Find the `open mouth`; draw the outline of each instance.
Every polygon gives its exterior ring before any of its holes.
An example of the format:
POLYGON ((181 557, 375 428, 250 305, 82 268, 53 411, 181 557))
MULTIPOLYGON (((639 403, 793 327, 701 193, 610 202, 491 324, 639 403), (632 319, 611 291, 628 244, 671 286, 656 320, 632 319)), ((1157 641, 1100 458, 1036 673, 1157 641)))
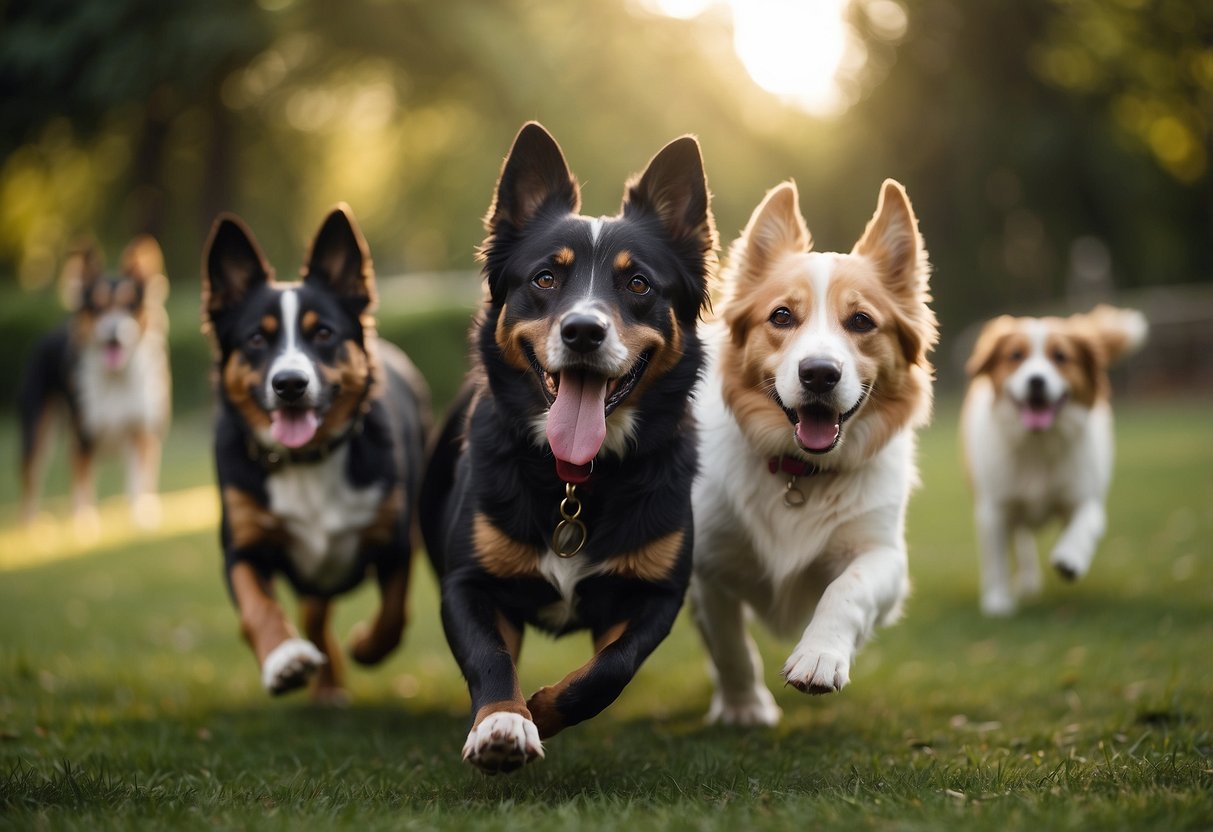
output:
POLYGON ((1064 395, 1055 401, 1051 401, 1042 394, 1030 394, 1027 400, 1020 404, 1020 414, 1021 424, 1030 431, 1046 431, 1052 427, 1066 399, 1064 395))
POLYGON ((122 343, 116 339, 111 339, 104 342, 102 346, 102 360, 107 370, 114 371, 121 369, 125 362, 126 356, 122 343))
POLYGON ((529 357, 548 401, 547 438, 557 460, 574 466, 588 465, 598 453, 606 437, 606 418, 630 396, 648 365, 650 353, 646 350, 624 375, 610 379, 595 371, 571 366, 557 373, 546 372, 532 353, 529 357))
POLYGON ((813 454, 824 454, 833 450, 841 441, 844 425, 860 408, 865 402, 870 390, 865 387, 858 401, 847 411, 841 412, 829 406, 815 403, 789 409, 776 395, 776 399, 792 424, 796 443, 803 451, 813 454))
POLYGON ((271 439, 289 449, 297 449, 309 443, 314 437, 321 422, 316 410, 309 408, 285 407, 270 412, 271 425, 270 429, 271 439))

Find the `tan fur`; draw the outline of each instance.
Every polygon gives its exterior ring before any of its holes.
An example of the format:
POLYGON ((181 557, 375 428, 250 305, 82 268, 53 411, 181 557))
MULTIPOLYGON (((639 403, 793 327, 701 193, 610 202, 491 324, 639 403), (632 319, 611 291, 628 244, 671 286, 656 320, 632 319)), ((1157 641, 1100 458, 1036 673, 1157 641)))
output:
POLYGON ((637 550, 616 555, 607 560, 604 565, 607 572, 624 577, 637 579, 648 582, 658 582, 666 579, 675 566, 684 541, 684 530, 679 529, 649 543, 637 550))
POLYGON ((251 494, 228 484, 224 488, 221 496, 223 501, 234 548, 244 548, 262 543, 280 544, 284 538, 284 531, 278 518, 251 494))
POLYGON ((540 553, 537 548, 513 539, 500 530, 483 514, 477 513, 473 522, 473 544, 477 559, 487 572, 501 578, 537 576, 540 553))

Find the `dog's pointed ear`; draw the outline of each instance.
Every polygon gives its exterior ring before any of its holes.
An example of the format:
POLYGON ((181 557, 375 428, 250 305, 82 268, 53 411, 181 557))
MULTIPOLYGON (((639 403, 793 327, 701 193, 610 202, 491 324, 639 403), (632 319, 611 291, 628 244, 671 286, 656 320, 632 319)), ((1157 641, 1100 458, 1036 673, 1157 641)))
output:
POLYGON ((303 274, 305 281, 325 286, 358 312, 369 308, 374 304, 376 296, 373 265, 367 244, 348 205, 340 203, 327 216, 314 238, 303 274))
POLYGON ((736 272, 739 278, 762 276, 762 272, 780 254, 808 252, 812 247, 812 238, 800 211, 797 187, 790 179, 772 188, 753 212, 738 243, 738 249, 734 254, 738 261, 736 272))
POLYGON ((683 260, 688 264, 688 276, 694 283, 688 287, 698 312, 707 301, 708 281, 715 272, 717 243, 717 233, 710 205, 710 196, 700 146, 695 137, 687 135, 673 140, 653 157, 642 172, 627 183, 621 210, 625 218, 646 215, 655 217, 683 260))
POLYGON ((914 293, 924 288, 927 277, 927 257, 918 229, 918 223, 904 187, 892 179, 886 179, 882 187, 875 213, 854 248, 853 253, 865 256, 875 263, 884 281, 891 289, 904 293, 914 293))
POLYGON ((577 181, 570 171, 560 147, 548 131, 537 122, 528 122, 520 129, 502 166, 491 205, 484 224, 491 235, 507 225, 519 231, 544 208, 551 206, 568 213, 576 213, 581 205, 577 181))
POLYGON ((59 279, 59 293, 60 299, 66 308, 74 312, 82 305, 87 288, 104 274, 104 259, 97 241, 91 237, 84 237, 76 241, 64 262, 59 279))
POLYGON ((120 272, 143 284, 145 301, 160 305, 165 301, 168 295, 169 287, 162 250, 155 238, 147 234, 142 234, 131 240, 123 251, 120 263, 120 272))
POLYGON ((1016 330, 1016 319, 1009 315, 1002 315, 987 322, 981 329, 969 358, 965 365, 966 374, 972 378, 989 371, 1004 340, 1016 330))
POLYGON ((219 313, 244 299, 251 289, 272 279, 273 273, 247 225, 237 215, 226 213, 219 215, 215 221, 204 249, 202 268, 202 305, 204 319, 212 319, 219 313))

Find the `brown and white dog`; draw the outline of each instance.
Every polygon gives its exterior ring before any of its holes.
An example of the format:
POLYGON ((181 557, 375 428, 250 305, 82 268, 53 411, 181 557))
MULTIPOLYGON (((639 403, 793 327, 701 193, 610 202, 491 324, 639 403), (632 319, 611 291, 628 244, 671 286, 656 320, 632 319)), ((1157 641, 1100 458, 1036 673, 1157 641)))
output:
POLYGON ((904 523, 908 497, 917 480, 914 430, 929 420, 933 372, 926 355, 937 339, 936 319, 928 304, 928 262, 909 200, 898 182, 885 181, 875 215, 851 253, 814 253, 793 183, 785 183, 770 191, 731 250, 720 322, 711 326, 709 370, 696 398, 702 472, 694 487, 695 548, 692 593, 696 619, 710 653, 717 685, 707 720, 729 724, 775 724, 781 713, 762 678, 761 658, 745 627, 747 607, 778 634, 799 634, 799 641, 781 671, 787 683, 806 693, 829 693, 846 686, 855 654, 877 625, 894 620, 909 589, 904 523))
POLYGON ((117 274, 106 274, 99 249, 90 243, 69 255, 61 280, 74 312, 68 321, 40 339, 31 355, 19 395, 22 430, 22 517, 27 523, 36 516, 41 477, 48 455, 51 422, 58 411, 66 411, 69 434, 74 514, 77 528, 88 535, 95 531, 96 517, 93 468, 97 453, 121 449, 125 454, 128 468, 127 489, 135 522, 148 527, 159 520, 158 480, 162 440, 170 419, 170 378, 166 344, 168 321, 163 304, 169 290, 160 247, 151 236, 137 236, 124 251, 117 274))
POLYGON ((1112 472, 1113 438, 1107 366, 1143 343, 1148 327, 1140 312, 1100 305, 1090 312, 1063 318, 999 317, 985 324, 965 368, 972 379, 963 405, 962 432, 969 476, 975 497, 975 517, 981 553, 981 610, 992 617, 1013 613, 1018 598, 1039 594, 1042 582, 1032 530, 1057 517, 1065 524, 1049 560, 1060 575, 1073 581, 1087 572, 1105 527, 1104 503, 1112 472), (1013 539, 1018 570, 1012 580, 1009 549, 1013 539))

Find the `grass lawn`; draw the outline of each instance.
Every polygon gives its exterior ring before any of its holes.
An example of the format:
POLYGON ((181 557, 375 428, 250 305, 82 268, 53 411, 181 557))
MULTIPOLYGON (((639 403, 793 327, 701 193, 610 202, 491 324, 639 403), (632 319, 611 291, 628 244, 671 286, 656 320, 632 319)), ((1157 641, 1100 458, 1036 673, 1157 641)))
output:
MULTIPOLYGON (((1072 587, 1049 575, 1045 595, 1011 621, 991 622, 978 615, 970 505, 958 457, 955 401, 944 401, 921 446, 924 485, 910 507, 911 566, 916 589, 903 622, 883 632, 860 656, 846 691, 823 699, 777 689, 786 719, 777 730, 729 730, 702 726, 709 690, 703 655, 686 615, 620 700, 599 718, 549 741, 546 760, 510 777, 486 778, 458 761, 467 726, 467 695, 438 625, 434 580, 422 558, 416 563, 412 621, 404 648, 377 670, 350 669, 354 705, 341 711, 313 708, 302 694, 275 701, 263 694, 222 585, 214 530, 134 536, 78 556, 0 570, 0 828, 219 828, 682 829, 1208 829, 1213 827, 1213 437, 1213 400, 1174 403, 1119 402, 1117 473, 1110 504, 1108 533, 1088 579, 1072 587)), ((163 477, 169 490, 207 484, 211 478, 205 413, 178 418, 163 477)), ((589 643, 575 636, 556 643, 532 633, 520 669, 526 691, 555 680, 584 659, 589 643)), ((338 622, 343 632, 371 610, 374 598, 368 587, 340 604, 338 622)), ((760 637, 771 681, 792 645, 760 637)), ((0 425, 0 469, 14 472, 12 423, 0 425)), ((0 532, 12 525, 13 476, 0 487, 0 532)), ((194 517, 167 517, 167 528, 195 528, 215 505, 204 500, 194 517)), ((103 488, 116 491, 116 466, 110 466, 103 488)))

